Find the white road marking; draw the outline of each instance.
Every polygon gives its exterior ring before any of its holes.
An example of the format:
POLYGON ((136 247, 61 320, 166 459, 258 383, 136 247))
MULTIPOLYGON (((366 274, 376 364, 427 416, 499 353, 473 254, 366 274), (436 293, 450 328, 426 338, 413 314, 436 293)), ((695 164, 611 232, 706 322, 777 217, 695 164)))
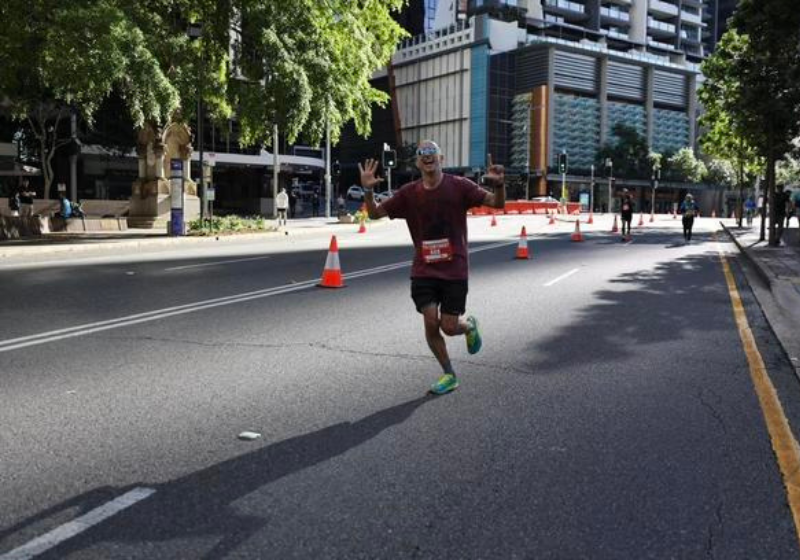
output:
POLYGON ((197 264, 174 267, 164 269, 165 271, 169 271, 184 270, 188 269, 212 266, 222 265, 226 264, 250 261, 268 259, 272 257, 268 256, 258 256, 260 257, 255 257, 238 259, 197 264))
MULTIPOLYGON (((281 286, 196 302, 92 323, 0 341, 0 353, 11 351, 23 348, 133 325, 232 304, 284 294, 307 289, 316 286, 320 279, 312 279, 281 286)), ((343 275, 345 280, 387 272, 411 266, 411 260, 366 269, 343 275)), ((505 241, 471 249, 470 254, 514 244, 518 241, 505 241)))
POLYGON ((545 287, 549 287, 566 278, 574 274, 580 270, 581 269, 575 268, 560 276, 548 282, 543 285, 545 287))
POLYGON ((140 487, 134 489, 119 497, 91 511, 76 519, 58 527, 47 533, 34 539, 23 545, 0 556, 0 560, 28 560, 46 552, 65 541, 74 537, 155 493, 155 489, 140 487))

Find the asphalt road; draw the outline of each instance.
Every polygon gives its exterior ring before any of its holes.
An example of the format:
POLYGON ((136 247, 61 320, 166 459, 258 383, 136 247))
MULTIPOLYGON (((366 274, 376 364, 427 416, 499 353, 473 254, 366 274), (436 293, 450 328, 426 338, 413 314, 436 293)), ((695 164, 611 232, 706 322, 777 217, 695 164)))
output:
MULTIPOLYGON (((471 218, 472 247, 469 310, 480 319, 485 345, 480 354, 468 356, 462 338, 448 341, 461 386, 454 394, 433 398, 425 393, 439 373, 409 296, 409 241, 402 222, 374 227, 364 236, 346 230, 338 239, 346 289, 316 289, 330 239, 322 235, 177 251, 0 264, 4 300, 0 328, 0 558, 89 559, 262 558, 471 558, 601 559, 656 558, 781 559, 798 557, 798 537, 736 325, 719 255, 731 247, 712 233, 713 221, 701 221, 694 243, 684 245, 674 222, 663 221, 638 231, 632 244, 603 233, 588 234, 586 243, 569 242, 570 224, 547 226, 543 217, 507 217, 494 229, 485 218, 471 218), (521 223, 528 225, 532 260, 512 259, 521 223), (262 434, 251 442, 237 438, 243 430, 262 434)), ((745 283, 735 258, 730 259, 748 318, 791 425, 800 424, 800 387, 745 283)))

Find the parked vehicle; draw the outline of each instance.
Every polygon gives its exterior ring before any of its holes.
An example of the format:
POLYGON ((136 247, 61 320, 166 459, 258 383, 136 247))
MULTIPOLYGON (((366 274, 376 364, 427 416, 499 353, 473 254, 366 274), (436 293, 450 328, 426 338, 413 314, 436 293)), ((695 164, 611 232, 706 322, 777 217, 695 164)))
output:
POLYGON ((364 200, 364 191, 362 187, 357 185, 353 185, 348 188, 346 196, 347 199, 356 200, 364 200))
POLYGON ((376 202, 381 203, 385 202, 387 200, 392 197, 394 193, 389 191, 386 191, 382 192, 376 192, 374 196, 376 202))

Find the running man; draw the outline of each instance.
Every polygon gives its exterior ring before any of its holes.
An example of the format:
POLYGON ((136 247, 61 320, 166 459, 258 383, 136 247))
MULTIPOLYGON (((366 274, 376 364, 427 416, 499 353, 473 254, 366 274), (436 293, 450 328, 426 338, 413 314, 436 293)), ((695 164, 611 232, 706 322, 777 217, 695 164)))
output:
POLYGON ((696 215, 699 210, 698 206, 694 200, 693 195, 689 193, 686 196, 680 207, 680 211, 682 215, 683 234, 686 242, 690 242, 691 240, 694 221, 696 215))
POLYGON ((631 225, 633 217, 633 202, 632 197, 628 190, 624 188, 620 207, 622 231, 622 240, 625 241, 629 240, 631 236, 631 225))
POLYGON ((481 349, 482 341, 475 316, 460 318, 465 314, 469 269, 466 214, 469 208, 483 205, 503 209, 505 201, 504 167, 493 164, 489 153, 487 172, 483 179, 494 191, 489 192, 466 178, 442 173, 442 166, 444 158, 438 145, 429 139, 420 142, 417 149, 416 165, 423 178, 404 185, 390 198, 381 204, 375 204, 374 189, 383 179, 376 175, 378 160, 368 159, 359 167, 369 218, 374 219, 385 217, 405 219, 414 245, 414 256, 411 273, 411 295, 417 310, 423 316, 426 342, 443 370, 442 375, 429 391, 439 396, 458 388, 457 376, 450 360, 443 333, 448 336, 465 335, 468 353, 475 354, 481 349))

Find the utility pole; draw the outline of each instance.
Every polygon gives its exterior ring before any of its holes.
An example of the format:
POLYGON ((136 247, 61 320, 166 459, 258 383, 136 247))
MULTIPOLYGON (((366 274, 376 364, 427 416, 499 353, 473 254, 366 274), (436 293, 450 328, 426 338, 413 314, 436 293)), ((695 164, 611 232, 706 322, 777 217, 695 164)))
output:
POLYGON ((613 209, 612 204, 613 200, 612 195, 613 173, 613 162, 611 158, 607 158, 605 164, 608 169, 609 167, 608 186, 608 212, 613 214, 613 209))

